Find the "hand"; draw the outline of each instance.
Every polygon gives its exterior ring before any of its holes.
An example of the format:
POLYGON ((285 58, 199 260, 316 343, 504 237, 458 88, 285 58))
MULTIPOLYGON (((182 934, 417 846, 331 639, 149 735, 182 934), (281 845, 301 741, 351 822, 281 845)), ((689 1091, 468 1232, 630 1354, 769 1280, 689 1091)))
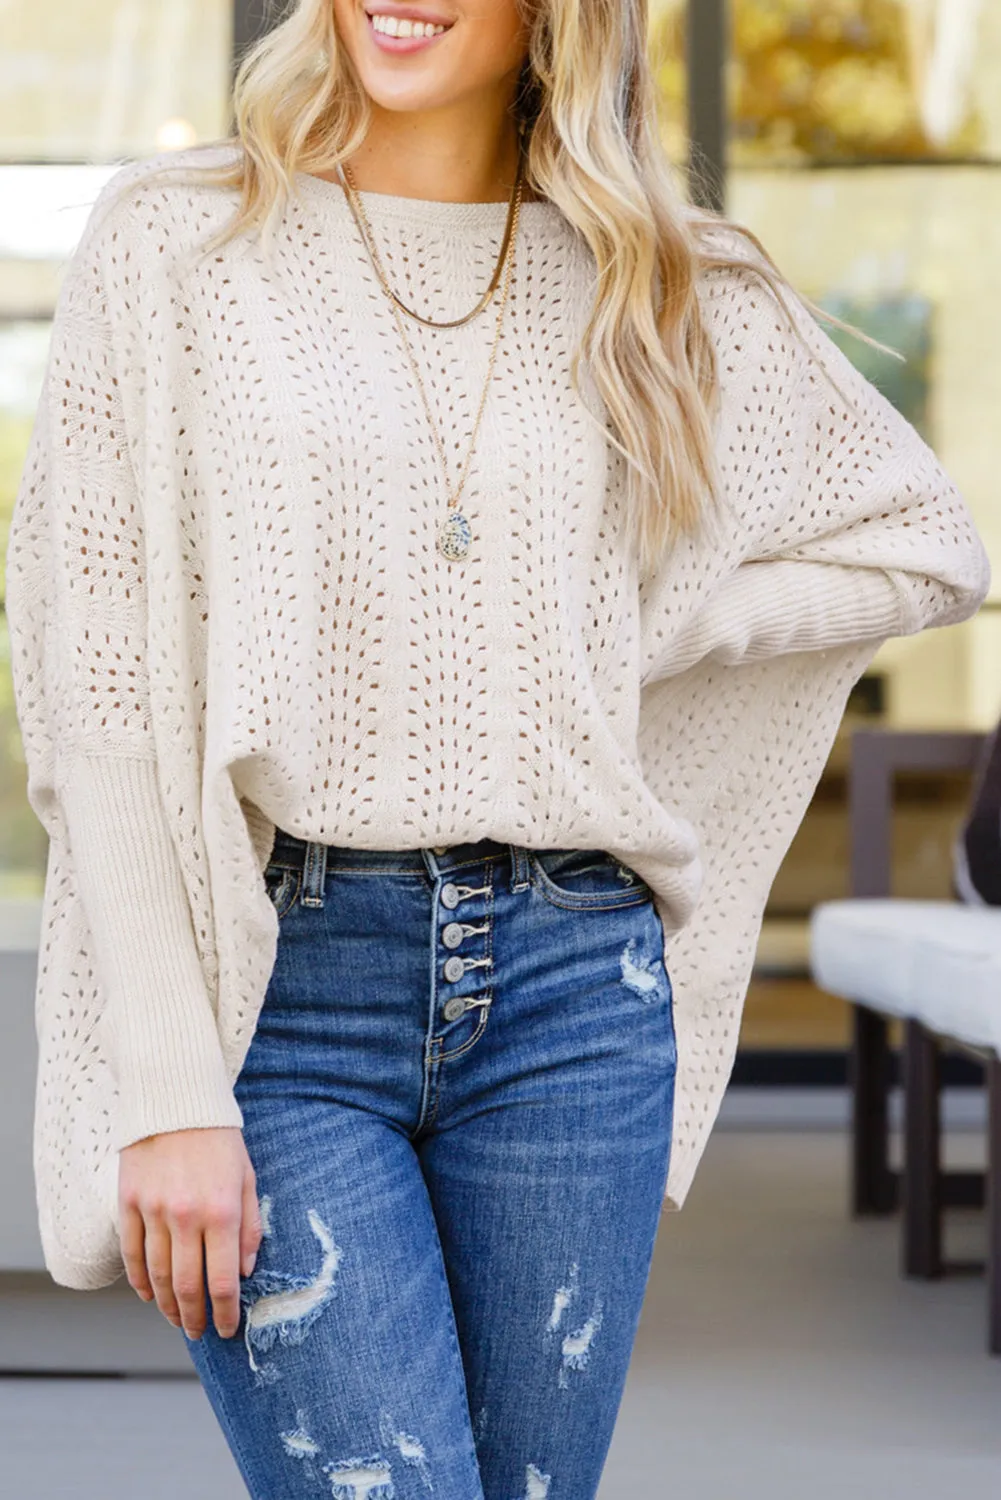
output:
POLYGON ((144 1300, 155 1298, 162 1313, 175 1327, 182 1326, 188 1338, 199 1339, 206 1326, 203 1273, 203 1252, 215 1328, 221 1337, 232 1337, 240 1322, 239 1277, 251 1275, 262 1233, 255 1175, 240 1127, 189 1128, 146 1137, 120 1150, 119 1181, 120 1240, 128 1281, 144 1300))

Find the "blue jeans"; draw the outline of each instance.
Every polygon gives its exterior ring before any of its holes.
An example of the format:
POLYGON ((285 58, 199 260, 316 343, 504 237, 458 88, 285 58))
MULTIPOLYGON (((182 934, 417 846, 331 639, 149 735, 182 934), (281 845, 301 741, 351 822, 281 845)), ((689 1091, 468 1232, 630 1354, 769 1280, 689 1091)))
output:
POLYGON ((671 985, 663 960, 664 931, 648 885, 602 850, 532 850, 487 839, 450 848, 370 851, 305 842, 279 829, 265 880, 281 921, 276 962, 254 1036, 236 1085, 265 1228, 255 1270, 241 1282, 241 1324, 234 1338, 220 1339, 212 1322, 187 1348, 253 1500, 320 1496, 343 1500, 589 1500, 595 1495, 618 1413, 659 1224, 670 1150, 676 1058, 671 985))

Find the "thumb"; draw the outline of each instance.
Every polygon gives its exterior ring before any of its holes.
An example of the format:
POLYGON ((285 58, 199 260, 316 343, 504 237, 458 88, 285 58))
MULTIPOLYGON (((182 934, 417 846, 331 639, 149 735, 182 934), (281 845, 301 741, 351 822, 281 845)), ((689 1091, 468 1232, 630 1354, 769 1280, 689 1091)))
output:
POLYGON ((248 1170, 244 1175, 243 1184, 240 1241, 240 1252, 241 1274, 246 1277, 252 1273, 262 1233, 262 1224, 254 1173, 248 1170))

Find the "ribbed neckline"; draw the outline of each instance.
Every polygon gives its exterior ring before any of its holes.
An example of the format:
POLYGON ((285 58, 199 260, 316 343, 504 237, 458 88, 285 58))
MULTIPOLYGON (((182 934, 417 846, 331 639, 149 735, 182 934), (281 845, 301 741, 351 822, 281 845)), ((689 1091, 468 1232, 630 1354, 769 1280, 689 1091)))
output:
MULTIPOLYGON (((476 202, 451 202, 388 194, 360 189, 358 194, 371 221, 392 220, 417 225, 429 225, 450 229, 491 230, 502 229, 508 213, 508 201, 476 202)), ((339 182, 327 180, 308 173, 296 172, 294 178, 297 192, 301 197, 329 207, 353 222, 353 216, 345 191, 339 182)), ((547 222, 555 218, 563 219, 562 213, 550 199, 522 202, 520 213, 520 225, 547 222)))

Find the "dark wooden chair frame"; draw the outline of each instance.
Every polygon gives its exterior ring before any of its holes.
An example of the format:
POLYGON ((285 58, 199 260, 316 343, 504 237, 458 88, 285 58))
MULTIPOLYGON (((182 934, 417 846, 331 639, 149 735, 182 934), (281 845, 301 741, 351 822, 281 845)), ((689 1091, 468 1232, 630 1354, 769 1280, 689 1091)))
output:
MULTIPOLYGON (((854 1004, 851 1070, 853 1112, 852 1207, 855 1216, 885 1215, 902 1206, 902 1268, 906 1276, 933 1280, 949 1269, 942 1257, 942 1215, 945 1207, 986 1205, 988 1216, 988 1350, 1001 1355, 1001 1059, 933 1033, 916 1020, 905 1021, 901 1077, 904 1093, 904 1167, 899 1176, 889 1166, 888 1098, 891 1081, 888 1018, 860 999, 854 1004), (983 1064, 988 1095, 988 1173, 944 1172, 941 1165, 941 1055, 945 1046, 961 1050, 983 1064)), ((849 779, 850 881, 853 898, 885 897, 891 895, 891 841, 895 776, 902 771, 972 771, 985 741, 983 735, 943 732, 923 733, 859 730, 853 735, 849 779)))

